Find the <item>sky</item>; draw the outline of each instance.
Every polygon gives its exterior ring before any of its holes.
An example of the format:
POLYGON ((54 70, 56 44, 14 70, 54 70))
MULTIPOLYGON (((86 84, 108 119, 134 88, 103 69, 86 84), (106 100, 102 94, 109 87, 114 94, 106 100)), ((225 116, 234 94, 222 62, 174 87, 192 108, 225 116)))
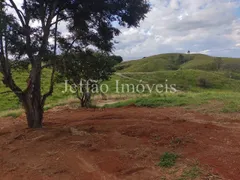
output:
MULTIPOLYGON (((118 42, 115 46, 114 54, 120 55, 126 60, 136 59, 153 55, 164 53, 185 53, 189 50, 193 53, 200 53, 215 56, 240 57, 240 0, 149 0, 151 6, 151 10, 137 28, 126 28, 120 27, 121 35, 113 39, 118 42)), ((14 0, 19 6, 22 0, 14 0)), ((65 27, 65 23, 60 26, 64 32, 65 27)))
POLYGON ((185 53, 189 50, 193 53, 201 53, 215 56, 240 57, 240 0, 150 0, 151 6, 151 10, 147 15, 146 19, 142 22, 138 28, 121 28, 122 34, 114 39, 119 43, 115 45, 115 53, 124 57, 125 60, 135 59, 163 53, 170 53, 174 52, 185 53))

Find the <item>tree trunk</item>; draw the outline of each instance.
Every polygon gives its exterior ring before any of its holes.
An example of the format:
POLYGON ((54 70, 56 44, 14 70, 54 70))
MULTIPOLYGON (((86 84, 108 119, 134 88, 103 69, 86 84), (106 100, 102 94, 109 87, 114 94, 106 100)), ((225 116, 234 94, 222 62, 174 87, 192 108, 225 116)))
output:
POLYGON ((83 98, 80 100, 81 104, 80 102, 81 106, 81 107, 85 107, 85 99, 83 98))
POLYGON ((43 113, 43 109, 41 105, 41 100, 40 102, 34 98, 28 95, 28 97, 27 97, 23 100, 23 104, 24 106, 27 119, 29 129, 30 128, 42 128, 43 113))
POLYGON ((81 107, 88 108, 91 106, 91 93, 89 92, 83 92, 82 98, 80 99, 81 101, 81 107))
POLYGON ((33 68, 28 81, 28 86, 25 92, 24 93, 22 100, 23 107, 24 107, 27 119, 29 129, 30 128, 42 128, 43 113, 44 113, 42 101, 41 90, 41 73, 39 69, 37 68, 33 68))

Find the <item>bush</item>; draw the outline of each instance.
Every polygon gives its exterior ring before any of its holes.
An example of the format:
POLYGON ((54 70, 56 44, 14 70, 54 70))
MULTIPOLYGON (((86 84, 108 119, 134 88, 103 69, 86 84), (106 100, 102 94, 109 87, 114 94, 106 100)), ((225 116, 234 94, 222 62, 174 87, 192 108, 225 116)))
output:
POLYGON ((239 73, 240 71, 240 64, 236 63, 230 63, 222 65, 222 70, 233 72, 235 72, 239 73))
POLYGON ((179 156, 173 153, 169 153, 167 152, 165 153, 161 156, 160 161, 158 165, 161 167, 165 167, 168 168, 174 166, 178 157, 179 156))
POLYGON ((207 79, 203 77, 199 77, 197 81, 197 86, 201 87, 202 88, 210 88, 211 87, 211 83, 210 83, 208 79, 207 81, 207 79))

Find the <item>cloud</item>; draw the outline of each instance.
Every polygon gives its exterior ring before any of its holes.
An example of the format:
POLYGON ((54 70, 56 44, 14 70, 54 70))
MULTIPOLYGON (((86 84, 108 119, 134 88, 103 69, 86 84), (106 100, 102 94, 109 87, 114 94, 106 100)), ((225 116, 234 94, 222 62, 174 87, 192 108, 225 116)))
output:
POLYGON ((115 53, 124 57, 125 59, 138 58, 155 54, 173 52, 186 52, 189 50, 210 55, 235 57, 240 55, 236 48, 239 48, 240 40, 240 17, 238 17, 236 12, 239 6, 239 1, 233 0, 196 0, 192 1, 186 0, 150 0, 153 9, 147 14, 147 18, 142 22, 139 28, 133 28, 129 29, 125 28, 121 28, 122 34, 115 39, 119 42, 116 46, 115 53))
MULTIPOLYGON (((219 56, 240 57, 240 0, 149 0, 152 7, 145 20, 141 23, 139 28, 121 28, 122 34, 114 39, 118 42, 115 46, 115 53, 124 57, 124 59, 134 59, 162 53, 177 52, 185 52, 189 51, 219 56)), ((66 23, 62 23, 60 26, 60 30, 66 36, 66 23)), ((15 0, 19 8, 23 0, 15 0)), ((11 12, 14 11, 10 9, 11 12)))

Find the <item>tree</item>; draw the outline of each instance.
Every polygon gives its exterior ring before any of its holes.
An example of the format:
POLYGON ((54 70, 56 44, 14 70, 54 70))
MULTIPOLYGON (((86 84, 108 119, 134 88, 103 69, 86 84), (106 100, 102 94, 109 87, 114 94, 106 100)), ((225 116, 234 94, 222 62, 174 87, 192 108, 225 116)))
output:
POLYGON ((174 56, 169 56, 168 63, 167 65, 166 63, 166 69, 171 70, 177 70, 181 67, 179 66, 187 62, 188 60, 186 57, 181 54, 177 55, 179 56, 173 55, 174 56))
POLYGON ((26 113, 28 127, 33 128, 42 128, 43 109, 46 99, 53 93, 54 81, 54 77, 57 63, 60 59, 57 55, 58 49, 58 45, 60 42, 65 44, 64 53, 66 54, 73 49, 83 49, 89 46, 95 47, 102 51, 109 52, 113 49, 114 44, 113 37, 119 35, 120 30, 114 27, 112 22, 118 22, 119 26, 133 27, 137 27, 148 11, 150 6, 146 0, 123 0, 119 1, 113 0, 33 0, 22 0, 22 7, 17 7, 15 0, 0 0, 0 56, 1 72, 3 75, 3 83, 12 90, 22 103, 26 113), (12 76, 9 57, 19 60, 26 57, 28 58, 31 69, 26 89, 24 90, 17 86, 12 76), (41 89, 41 78, 42 70, 47 67, 52 67, 52 73, 49 86, 49 91, 43 95, 41 89), (59 24, 63 22, 67 23, 67 36, 59 31, 59 24), (11 15, 5 13, 7 8, 11 8, 16 12, 11 15), (32 25, 32 22, 38 22, 37 27, 32 25), (48 62, 48 64, 43 65, 43 62, 48 62))
POLYGON ((218 57, 219 58, 214 58, 214 66, 215 66, 217 71, 220 70, 223 64, 223 62, 222 58, 218 57))
POLYGON ((119 63, 123 62, 123 58, 120 56, 112 55, 111 58, 116 61, 116 64, 120 64, 119 63))
POLYGON ((98 93, 100 92, 99 88, 99 84, 104 80, 108 80, 113 73, 114 72, 113 67, 115 66, 116 62, 112 57, 107 55, 106 53, 94 52, 90 50, 78 52, 73 52, 64 57, 68 60, 67 64, 61 63, 56 67, 61 77, 67 78, 67 82, 72 86, 72 89, 74 89, 78 99, 79 99, 82 107, 89 107, 91 104, 91 97, 92 93, 98 93))
POLYGON ((185 63, 187 61, 183 55, 181 54, 179 55, 177 60, 180 65, 185 63))
POLYGON ((202 88, 210 88, 211 87, 211 83, 210 82, 207 78, 203 77, 199 77, 197 80, 197 85, 202 88))

